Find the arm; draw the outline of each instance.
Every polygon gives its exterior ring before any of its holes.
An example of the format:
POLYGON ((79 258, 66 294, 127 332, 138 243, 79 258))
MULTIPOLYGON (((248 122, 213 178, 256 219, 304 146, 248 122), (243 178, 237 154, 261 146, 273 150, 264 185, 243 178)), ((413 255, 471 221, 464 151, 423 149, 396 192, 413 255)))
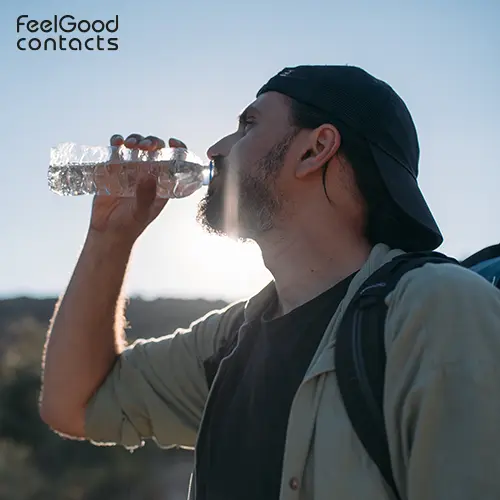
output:
POLYGON ((500 293, 481 277, 455 266, 441 265, 429 265, 406 275, 388 300, 389 310, 386 327, 386 343, 388 347, 388 360, 386 378, 385 410, 394 475, 403 497, 409 500, 440 500, 447 497, 456 500, 469 500, 473 498, 496 499, 500 494, 500 338, 500 293))
POLYGON ((162 446, 176 444, 193 447, 208 393, 203 362, 217 351, 222 340, 238 327, 244 303, 240 302, 220 311, 214 311, 192 324, 189 329, 179 329, 174 334, 157 339, 140 340, 124 350, 123 333, 123 303, 120 293, 130 251, 108 239, 90 237, 85 245, 67 291, 56 314, 48 338, 44 366, 41 416, 47 424, 57 431, 68 436, 90 439, 96 443, 120 444, 129 447, 139 447, 145 438, 154 438, 162 446))
POLYGON ((42 419, 53 428, 61 433, 75 437, 84 437, 85 408, 92 395, 109 373, 123 348, 123 301, 121 297, 122 286, 132 246, 119 243, 108 237, 89 233, 82 252, 66 292, 53 319, 48 335, 43 363, 43 388, 40 401, 40 411, 42 419))
MULTIPOLYGON (((85 411, 91 397, 109 374, 123 348, 123 304, 121 293, 124 277, 132 248, 135 242, 150 223, 157 217, 168 201, 156 198, 156 182, 145 173, 138 178, 135 198, 125 198, 106 196, 94 196, 89 232, 82 252, 66 292, 53 319, 48 335, 43 363, 43 388, 40 403, 40 412, 43 420, 61 433, 77 437, 85 436, 85 411)), ((123 146, 137 150, 154 151, 165 146, 161 139, 151 136, 144 138, 137 134, 132 134, 125 141, 118 135, 112 136, 110 145, 114 148, 123 146)), ((178 142, 169 144, 173 147, 178 147, 178 142)), ((109 166, 113 169, 113 158, 109 166)))
POLYGON ((154 438, 160 446, 179 445, 189 447, 194 446, 208 395, 209 389, 203 362, 214 354, 229 335, 237 329, 241 320, 244 302, 240 302, 219 310, 213 311, 190 325, 190 329, 178 329, 174 334, 156 339, 138 340, 120 355, 112 370, 90 400, 86 409, 85 436, 95 443, 118 444, 131 448, 141 446, 145 438, 154 438))

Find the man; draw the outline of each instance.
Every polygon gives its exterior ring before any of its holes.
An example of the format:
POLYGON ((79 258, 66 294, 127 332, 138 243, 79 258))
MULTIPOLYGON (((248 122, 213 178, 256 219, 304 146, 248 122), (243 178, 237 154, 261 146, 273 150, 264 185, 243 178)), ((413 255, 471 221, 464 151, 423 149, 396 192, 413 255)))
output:
MULTIPOLYGON (((306 66, 284 69, 260 90, 256 99, 243 113, 237 130, 210 148, 207 155, 215 162, 215 174, 199 212, 199 220, 211 231, 255 240, 274 279, 261 293, 249 300, 212 313, 173 335, 123 348, 123 280, 134 242, 165 206, 166 201, 155 200, 155 182, 147 178, 138 187, 136 200, 95 197, 88 237, 67 290, 52 323, 45 355, 41 414, 46 423, 61 434, 129 447, 140 446, 144 438, 155 438, 160 445, 196 446, 196 464, 190 496, 199 500, 251 499, 378 500, 395 498, 354 434, 338 391, 334 362, 335 335, 346 306, 368 276, 394 257, 408 251, 433 250, 443 239, 417 184, 419 148, 415 128, 406 106, 390 87, 359 68, 343 66, 306 66)), ((387 359, 384 413, 395 483, 401 497, 412 500, 500 498, 500 397, 500 298, 494 287, 475 274, 454 264, 429 264, 405 274, 387 300, 388 310, 385 332, 387 359)), ((159 138, 133 135, 124 142, 126 146, 153 150, 164 145, 159 138)), ((171 140, 170 147, 184 147, 179 141, 171 140)))

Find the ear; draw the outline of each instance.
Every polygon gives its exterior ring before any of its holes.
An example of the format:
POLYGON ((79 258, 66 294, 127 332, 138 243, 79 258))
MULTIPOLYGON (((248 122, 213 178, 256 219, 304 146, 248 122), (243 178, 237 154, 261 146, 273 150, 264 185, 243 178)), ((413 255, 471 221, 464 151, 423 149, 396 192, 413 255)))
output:
POLYGON ((324 124, 310 132, 309 136, 305 142, 302 156, 296 168, 296 178, 303 178, 319 170, 333 158, 338 151, 341 141, 340 134, 336 127, 330 124, 324 124))

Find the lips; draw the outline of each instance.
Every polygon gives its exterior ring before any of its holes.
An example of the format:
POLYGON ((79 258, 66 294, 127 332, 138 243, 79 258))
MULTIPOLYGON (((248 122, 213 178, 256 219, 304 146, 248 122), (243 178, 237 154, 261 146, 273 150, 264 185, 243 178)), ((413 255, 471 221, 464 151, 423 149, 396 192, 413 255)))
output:
POLYGON ((218 156, 213 159, 212 164, 212 178, 213 178, 220 174, 221 172, 224 168, 224 164, 225 158, 221 156, 218 156))

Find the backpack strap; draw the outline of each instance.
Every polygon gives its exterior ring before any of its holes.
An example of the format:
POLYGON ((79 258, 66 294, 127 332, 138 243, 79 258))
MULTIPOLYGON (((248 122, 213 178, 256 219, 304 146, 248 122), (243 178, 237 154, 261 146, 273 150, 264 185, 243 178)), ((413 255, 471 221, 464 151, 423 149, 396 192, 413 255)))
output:
POLYGON ((500 244, 496 244, 482 249, 461 262, 462 265, 470 269, 483 277, 497 288, 500 289, 500 244))
POLYGON ((458 263, 457 261, 437 252, 423 252, 402 255, 385 264, 368 278, 355 295, 345 312, 336 338, 335 355, 336 374, 339 388, 347 414, 358 437, 368 454, 377 466, 386 483, 393 491, 396 499, 401 499, 393 477, 385 424, 383 405, 386 358, 384 334, 387 309, 385 298, 395 287, 402 276, 407 272, 422 266, 427 263, 458 263))
POLYGON ((471 268, 483 262, 496 258, 500 257, 500 244, 496 244, 484 248, 465 259, 461 263, 464 267, 471 268))

